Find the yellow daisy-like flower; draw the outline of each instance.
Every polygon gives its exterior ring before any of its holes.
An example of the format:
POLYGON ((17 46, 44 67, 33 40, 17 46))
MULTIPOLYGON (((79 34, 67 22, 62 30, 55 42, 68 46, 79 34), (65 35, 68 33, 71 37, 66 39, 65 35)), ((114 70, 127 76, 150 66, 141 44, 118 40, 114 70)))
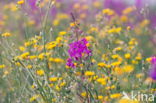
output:
POLYGON ((42 76, 45 74, 44 70, 40 69, 41 70, 37 70, 36 73, 37 75, 42 76))
POLYGON ((66 84, 66 82, 62 82, 61 84, 60 82, 60 87, 64 87, 66 84))
POLYGON ((29 100, 31 102, 35 101, 39 96, 40 95, 36 95, 32 96, 29 100))
POLYGON ((131 54, 130 53, 126 53, 125 56, 126 59, 130 59, 131 58, 131 54))
POLYGON ((10 37, 12 34, 8 32, 6 32, 2 34, 2 37, 10 37))
POLYGON ((85 74, 85 76, 91 76, 95 75, 95 73, 91 71, 86 71, 85 74))
POLYGON ((120 93, 114 93, 116 94, 112 94, 111 93, 110 98, 115 99, 113 98, 118 98, 122 96, 120 93))
POLYGON ((101 96, 100 94, 98 97, 98 100, 102 100, 103 98, 102 94, 101 96))
POLYGON ((5 65, 3 63, 1 66, 0 64, 0 69, 5 68, 5 65))
POLYGON ((20 45, 19 50, 23 52, 24 50, 25 52, 26 48, 22 46, 21 47, 20 45))
POLYGON ((52 62, 59 63, 63 63, 65 61, 63 59, 59 58, 49 58, 49 61, 52 62))
POLYGON ((67 34, 67 32, 63 31, 62 31, 58 33, 60 34, 58 35, 62 36, 67 34))
POLYGON ((96 81, 101 84, 104 85, 106 85, 106 79, 104 78, 98 78, 96 81))
POLYGON ((107 15, 110 16, 115 14, 115 12, 113 10, 109 9, 104 9, 102 12, 102 13, 107 15))
POLYGON ((148 58, 146 58, 147 63, 148 62, 151 62, 152 58, 150 57, 148 58))
POLYGON ((24 4, 24 0, 21 0, 17 1, 17 4, 21 5, 24 4))
POLYGON ((99 65, 97 66, 101 67, 105 67, 107 65, 105 63, 101 62, 97 64, 99 65))
POLYGON ((82 92, 81 95, 82 97, 86 97, 87 95, 87 93, 86 92, 82 92))
POLYGON ((27 67, 28 69, 32 69, 34 67, 32 65, 28 65, 27 67))
POLYGON ((121 68, 125 71, 123 72, 129 73, 133 72, 134 68, 134 66, 132 65, 125 65, 121 68))
POLYGON ((30 54, 29 52, 26 52, 22 54, 19 56, 23 59, 27 58, 30 54))
POLYGON ((51 82, 56 82, 58 79, 58 77, 50 77, 49 80, 51 82))

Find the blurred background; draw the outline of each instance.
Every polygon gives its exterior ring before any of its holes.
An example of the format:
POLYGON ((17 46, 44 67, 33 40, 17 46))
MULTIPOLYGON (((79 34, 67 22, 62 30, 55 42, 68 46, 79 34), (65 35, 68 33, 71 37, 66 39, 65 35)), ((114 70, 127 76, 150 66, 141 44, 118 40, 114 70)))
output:
MULTIPOLYGON (((79 20, 80 24, 81 24, 88 27, 88 25, 91 26, 95 26, 96 24, 98 14, 104 9, 108 8, 114 10, 117 16, 126 20, 128 18, 123 13, 124 10, 128 10, 127 11, 132 13, 127 15, 129 16, 128 20, 130 20, 123 25, 121 26, 129 26, 134 29, 134 33, 139 34, 135 36, 139 39, 141 47, 140 45, 140 47, 144 49, 145 53, 145 55, 150 56, 155 54, 156 44, 156 35, 155 31, 156 27, 156 0, 55 0, 55 4, 49 9, 49 15, 47 18, 46 27, 47 31, 52 30, 56 32, 56 36, 58 30, 57 26, 59 26, 59 29, 64 30, 68 30, 69 25, 72 21, 71 14, 72 12, 74 14, 76 19, 79 20), (144 21, 149 23, 147 27, 143 29, 144 31, 143 30, 138 28, 139 24, 142 20, 146 20, 148 21, 144 21), (133 6, 136 10, 132 10, 133 6), (128 9, 128 7, 132 7, 130 8, 128 9)), ((21 5, 17 5, 18 0, 0 0, 0 33, 6 32, 6 31, 10 32, 14 34, 14 40, 20 44, 23 39, 31 37, 35 35, 39 35, 47 12, 49 3, 52 0, 25 0, 25 3, 21 5)))

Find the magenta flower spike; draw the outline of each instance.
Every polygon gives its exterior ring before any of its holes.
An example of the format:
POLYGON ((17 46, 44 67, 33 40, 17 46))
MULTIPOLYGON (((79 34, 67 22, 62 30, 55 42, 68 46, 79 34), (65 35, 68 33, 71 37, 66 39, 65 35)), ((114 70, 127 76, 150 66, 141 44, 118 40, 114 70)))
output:
POLYGON ((66 65, 73 68, 74 66, 73 67, 73 62, 71 61, 78 61, 82 59, 83 55, 85 55, 85 57, 91 56, 91 50, 88 50, 90 49, 86 46, 88 42, 84 37, 83 39, 82 39, 78 41, 72 42, 74 43, 69 44, 69 48, 68 53, 70 57, 68 59, 66 65))

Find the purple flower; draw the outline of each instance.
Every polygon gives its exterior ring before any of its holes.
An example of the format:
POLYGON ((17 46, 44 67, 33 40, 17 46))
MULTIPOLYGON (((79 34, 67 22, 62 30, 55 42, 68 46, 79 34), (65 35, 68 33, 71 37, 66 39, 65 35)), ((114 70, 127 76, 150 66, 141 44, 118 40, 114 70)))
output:
POLYGON ((156 64, 156 57, 153 57, 151 61, 152 64, 156 64))
POLYGON ((36 4, 37 0, 28 0, 29 5, 30 5, 33 10, 36 9, 37 9, 37 8, 36 4))
POLYGON ((156 57, 153 57, 151 61, 152 66, 151 67, 150 74, 149 72, 150 77, 154 80, 156 80, 156 57))
POLYGON ((71 58, 68 58, 67 61, 66 65, 72 68, 76 67, 75 66, 71 58))
POLYGON ((87 46, 88 41, 84 38, 80 40, 72 43, 70 45, 69 43, 69 48, 68 53, 70 57, 69 57, 67 61, 67 65, 70 67, 73 67, 74 64, 72 63, 73 59, 74 61, 78 61, 82 59, 82 57, 86 57, 87 58, 89 56, 91 56, 91 50, 89 50, 89 48, 87 46))
POLYGON ((78 59, 82 58, 83 54, 87 54, 85 55, 90 56, 91 54, 91 50, 89 50, 87 46, 86 46, 88 42, 86 39, 82 39, 82 40, 77 41, 70 44, 69 45, 70 48, 69 48, 68 52, 71 58, 73 58, 75 60, 80 60, 78 59))

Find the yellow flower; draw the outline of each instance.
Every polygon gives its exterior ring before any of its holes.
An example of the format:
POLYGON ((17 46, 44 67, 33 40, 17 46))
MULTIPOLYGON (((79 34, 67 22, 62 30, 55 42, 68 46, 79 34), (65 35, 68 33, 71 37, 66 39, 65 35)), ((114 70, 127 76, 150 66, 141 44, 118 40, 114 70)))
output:
POLYGON ((89 47, 90 47, 90 43, 87 43, 86 46, 89 47))
POLYGON ((37 56, 33 55, 28 57, 30 58, 28 59, 32 60, 37 58, 37 56))
POLYGON ((61 42, 63 39, 62 37, 57 37, 56 40, 56 44, 61 42))
POLYGON ((107 15, 110 16, 114 15, 115 13, 113 10, 109 9, 104 9, 102 12, 102 13, 107 15))
POLYGON ((75 74, 76 76, 80 76, 81 74, 81 72, 76 72, 75 74))
POLYGON ((134 68, 134 66, 132 65, 125 65, 121 68, 125 71, 123 72, 129 73, 133 72, 134 68))
POLYGON ((55 85, 51 83, 50 82, 49 86, 52 87, 55 85))
POLYGON ((27 67, 28 69, 32 69, 33 66, 32 65, 28 65, 27 67))
POLYGON ((27 47, 31 45, 31 42, 27 41, 29 42, 25 42, 24 44, 26 48, 27 47))
POLYGON ((150 23, 151 22, 147 19, 143 20, 140 24, 141 27, 144 27, 150 23))
POLYGON ((56 47, 57 46, 57 42, 55 41, 53 41, 47 44, 46 45, 46 49, 49 50, 50 50, 56 47))
POLYGON ((148 62, 151 62, 152 58, 150 57, 151 58, 146 58, 147 63, 148 62))
POLYGON ((26 48, 22 46, 21 47, 20 45, 19 50, 23 52, 24 50, 25 52, 26 48))
POLYGON ((66 65, 65 67, 66 69, 70 69, 70 67, 66 65))
POLYGON ((132 28, 129 26, 127 26, 127 30, 130 30, 132 28))
POLYGON ((2 37, 8 37, 12 35, 11 33, 7 32, 5 33, 4 34, 3 32, 2 37))
POLYGON ((54 26, 58 26, 60 22, 60 20, 59 19, 55 19, 53 22, 53 23, 54 26))
POLYGON ((27 25, 31 26, 35 24, 35 21, 33 20, 29 20, 27 23, 27 25))
POLYGON ((134 60, 132 60, 132 64, 138 64, 138 61, 134 60))
POLYGON ((111 56, 113 57, 111 58, 115 59, 119 58, 119 55, 116 54, 111 56))
POLYGON ((111 69, 111 65, 106 65, 105 67, 109 69, 110 67, 111 69))
POLYGON ((121 51, 122 49, 122 47, 117 47, 116 49, 115 47, 113 51, 121 51))
POLYGON ((58 77, 50 77, 49 80, 51 82, 56 82, 58 79, 58 77))
POLYGON ((121 61, 117 61, 110 64, 113 66, 119 66, 121 63, 121 61))
POLYGON ((30 88, 35 89, 36 87, 36 85, 34 84, 30 86, 32 87, 30 88))
POLYGON ((137 75, 136 73, 136 78, 140 78, 144 76, 144 74, 142 73, 138 73, 137 75))
POLYGON ((129 42, 128 44, 132 46, 138 44, 137 40, 134 38, 132 38, 129 42))
POLYGON ((95 38, 91 36, 87 36, 85 37, 87 41, 90 41, 94 39, 95 38))
POLYGON ((66 82, 62 82, 60 85, 60 87, 62 87, 66 85, 66 82))
POLYGON ((98 98, 98 100, 102 100, 103 98, 103 96, 99 95, 98 98))
POLYGON ((123 28, 119 27, 117 28, 112 28, 108 30, 108 33, 111 34, 116 33, 120 33, 122 29, 123 28))
POLYGON ((97 64, 99 65, 97 66, 101 67, 105 67, 107 65, 105 63, 101 62, 97 64))
POLYGON ((127 22, 128 21, 128 17, 124 15, 123 14, 120 18, 121 21, 123 22, 127 22))
POLYGON ((82 92, 81 95, 82 97, 86 97, 87 95, 87 93, 86 92, 82 92))
POLYGON ((125 56, 126 59, 130 59, 131 58, 131 54, 130 53, 126 53, 125 56))
POLYGON ((17 66, 21 66, 21 63, 17 62, 14 64, 17 66))
POLYGON ((93 80, 95 80, 99 77, 97 75, 95 76, 93 76, 93 80))
POLYGON ((96 81, 101 84, 104 85, 106 85, 106 79, 104 78, 98 78, 96 81))
POLYGON ((20 0, 16 3, 20 5, 24 4, 24 0, 20 0))
POLYGON ((115 74, 120 75, 124 74, 123 73, 123 69, 117 66, 117 67, 114 68, 114 70, 115 74))
POLYGON ((85 65, 83 64, 79 64, 79 68, 80 66, 81 68, 85 65))
POLYGON ((10 6, 10 10, 14 12, 18 10, 17 6, 13 3, 12 3, 8 6, 10 6))
POLYGON ((137 60, 141 60, 142 58, 142 57, 141 53, 138 53, 135 59, 137 60))
POLYGON ((120 98, 122 95, 119 93, 114 93, 116 94, 112 94, 111 93, 110 98, 115 99, 116 98, 120 98))
POLYGON ((91 76, 95 75, 95 73, 91 71, 86 71, 85 74, 85 76, 91 76))
POLYGON ((38 55, 38 58, 42 60, 45 56, 44 55, 46 54, 42 53, 38 55))
POLYGON ((64 60, 60 58, 49 58, 50 63, 51 62, 60 63, 64 62, 64 60))
POLYGON ((40 95, 36 95, 32 96, 29 100, 31 102, 35 101, 39 96, 40 95))
POLYGON ((22 54, 19 56, 23 59, 27 58, 30 54, 29 52, 26 52, 22 54))
POLYGON ((132 7, 129 7, 123 10, 122 12, 125 16, 126 15, 132 12, 136 9, 133 5, 132 7))
POLYGON ((42 76, 45 74, 44 70, 40 69, 41 70, 37 70, 36 74, 37 72, 37 75, 42 76))
POLYGON ((75 23, 73 21, 71 24, 70 22, 70 27, 74 27, 75 25, 75 23))
POLYGON ((55 88, 57 91, 60 91, 61 89, 57 84, 55 88))
POLYGON ((56 98, 53 98, 52 101, 52 103, 55 103, 56 102, 56 98))
POLYGON ((58 35, 63 36, 67 34, 65 31, 62 31, 58 33, 60 34, 58 35))
POLYGON ((0 69, 7 67, 3 64, 1 66, 0 64, 0 69))

